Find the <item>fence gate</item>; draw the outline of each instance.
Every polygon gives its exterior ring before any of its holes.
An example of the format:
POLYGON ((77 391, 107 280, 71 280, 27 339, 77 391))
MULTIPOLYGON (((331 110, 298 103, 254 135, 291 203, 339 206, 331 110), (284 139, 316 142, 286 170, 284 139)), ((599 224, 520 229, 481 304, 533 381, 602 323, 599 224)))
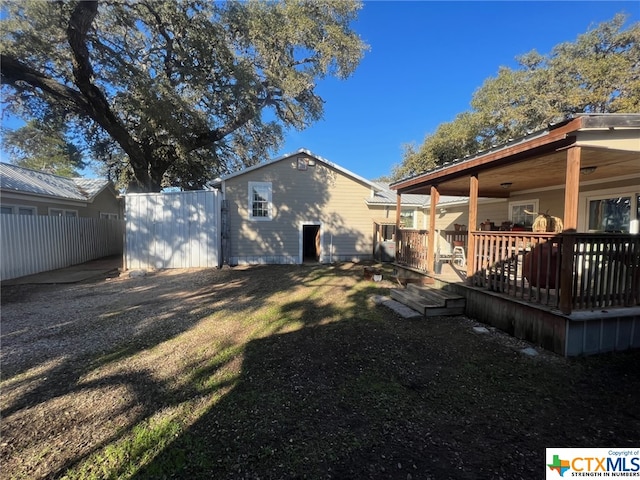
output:
POLYGON ((147 269, 209 267, 217 267, 221 266, 220 243, 220 195, 218 190, 209 191, 176 192, 144 194, 127 194, 125 211, 126 227, 126 268, 131 269, 147 269))

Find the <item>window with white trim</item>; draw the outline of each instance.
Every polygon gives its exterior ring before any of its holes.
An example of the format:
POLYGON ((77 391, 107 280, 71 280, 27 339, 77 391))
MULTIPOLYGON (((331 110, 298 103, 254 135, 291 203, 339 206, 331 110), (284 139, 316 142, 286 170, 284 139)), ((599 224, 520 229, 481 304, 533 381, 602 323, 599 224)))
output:
POLYGON ((4 214, 29 215, 36 215, 36 207, 27 206, 13 205, 2 205, 1 209, 1 213, 4 214))
POLYGON ((509 202, 509 219, 513 225, 525 228, 531 228, 536 217, 539 207, 539 203, 538 199, 513 202, 509 202), (533 213, 526 213, 531 212, 533 213))
POLYGON ((248 187, 249 195, 248 204, 249 220, 272 220, 272 182, 249 182, 248 187))
POLYGON ((106 219, 117 220, 118 218, 118 214, 114 213, 109 213, 101 212, 100 214, 100 218, 102 219, 106 219))
POLYGON ((634 209, 637 211, 638 196, 631 194, 608 196, 588 197, 587 201, 588 217, 588 227, 588 231, 629 233, 634 209))
POLYGON ((71 218, 77 218, 78 214, 77 210, 70 210, 62 209, 50 208, 49 211, 49 216, 57 216, 71 218))
POLYGON ((416 228, 415 225, 415 221, 416 217, 414 209, 405 208, 401 208, 400 219, 400 224, 402 228, 412 229, 416 228))

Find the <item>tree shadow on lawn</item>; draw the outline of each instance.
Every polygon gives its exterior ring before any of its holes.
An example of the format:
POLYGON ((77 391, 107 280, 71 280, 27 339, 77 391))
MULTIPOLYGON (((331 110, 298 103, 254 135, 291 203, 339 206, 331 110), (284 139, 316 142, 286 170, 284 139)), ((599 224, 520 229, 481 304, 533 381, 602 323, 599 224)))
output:
MULTIPOLYGON (((114 284, 46 285, 40 298, 34 292, 18 301, 38 305, 28 311, 29 323, 22 331, 15 331, 7 308, 3 313, 3 379, 15 377, 14 388, 22 382, 38 384, 38 389, 29 392, 24 399, 1 413, 3 417, 29 403, 29 397, 46 401, 48 397, 42 391, 55 396, 57 386, 64 392, 67 386, 89 371, 101 365, 123 359, 172 339, 193 327, 205 317, 217 311, 241 311, 261 302, 265 294, 264 286, 252 281, 251 271, 211 270, 209 276, 200 272, 174 275, 171 282, 159 274, 114 284), (60 289, 73 289, 68 305, 57 306, 64 314, 57 318, 52 315, 51 300, 60 289), (29 371, 48 365, 55 365, 33 376, 29 371), (75 302, 86 300, 76 307, 75 302)), ((278 281, 268 286, 268 293, 290 290, 300 281, 299 271, 289 269, 276 274, 278 281)))
MULTIPOLYGON (((538 478, 543 476, 545 447, 638 446, 640 425, 636 406, 640 384, 637 368, 640 352, 567 360, 550 355, 546 360, 525 358, 502 342, 471 333, 473 323, 462 317, 409 322, 386 312, 382 317, 363 310, 361 305, 341 320, 322 325, 315 321, 299 330, 253 340, 246 346, 241 374, 233 389, 186 430, 133 478, 338 478, 459 479, 538 478)), ((331 314, 312 302, 303 305, 291 304, 286 308, 307 309, 303 318, 317 318, 331 314)))
MULTIPOLYGON (((120 368, 118 365, 170 342, 196 327, 205 318, 252 310, 266 303, 271 295, 287 293, 299 284, 303 273, 300 269, 275 266, 269 272, 278 279, 267 284, 253 280, 256 271, 211 270, 209 275, 199 272, 176 275, 170 282, 158 275, 117 283, 56 286, 42 289, 41 296, 32 288, 26 296, 16 298, 16 302, 29 302, 29 312, 42 308, 40 313, 30 315, 28 329, 12 329, 11 315, 3 316, 3 335, 11 340, 3 340, 3 357, 15 356, 9 366, 3 364, 3 445, 0 452, 3 463, 30 448, 41 439, 43 444, 50 438, 66 435, 59 430, 77 429, 81 436, 94 438, 73 438, 70 442, 85 445, 56 468, 56 477, 73 465, 126 434, 127 430, 161 410, 203 393, 189 385, 182 391, 172 391, 165 381, 158 380, 152 369, 138 366, 120 368), (59 289, 72 289, 71 302, 87 300, 78 307, 64 309, 64 317, 53 321, 47 309, 47 297, 59 289), (126 419, 126 425, 117 425, 105 436, 92 435, 86 431, 92 422, 107 421, 119 415, 126 419), (97 411, 113 401, 112 409, 101 418, 97 412, 75 412, 74 401, 80 396, 95 404, 97 411), (43 341, 47 348, 39 348, 43 341)), ((184 368, 193 370, 193 384, 199 383, 198 375, 210 376, 233 360, 234 341, 220 338, 215 348, 224 354, 203 368, 187 363, 184 368)), ((223 389, 226 382, 219 382, 211 389, 223 389)))

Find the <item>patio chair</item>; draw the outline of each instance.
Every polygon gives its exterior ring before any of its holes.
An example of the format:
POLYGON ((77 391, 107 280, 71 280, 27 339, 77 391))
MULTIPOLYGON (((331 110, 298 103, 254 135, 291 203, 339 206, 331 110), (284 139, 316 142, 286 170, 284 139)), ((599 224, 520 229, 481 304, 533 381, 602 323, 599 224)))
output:
POLYGON ((452 252, 452 262, 462 267, 466 267, 466 254, 463 241, 453 241, 454 244, 452 252))

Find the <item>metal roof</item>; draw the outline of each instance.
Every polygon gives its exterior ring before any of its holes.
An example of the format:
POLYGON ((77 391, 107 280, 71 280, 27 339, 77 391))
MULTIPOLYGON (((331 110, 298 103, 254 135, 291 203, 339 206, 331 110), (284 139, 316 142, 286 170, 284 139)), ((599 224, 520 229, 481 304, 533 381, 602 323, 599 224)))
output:
MULTIPOLYGON (((396 206, 397 193, 389 188, 389 184, 378 182, 374 182, 379 188, 372 197, 366 199, 368 204, 389 205, 396 206)), ((408 194, 402 196, 402 205, 413 205, 422 206, 429 202, 429 195, 408 194)))
POLYGON ((20 167, 10 164, 0 162, 0 190, 9 191, 74 200, 86 201, 92 199, 105 188, 109 185, 109 181, 101 179, 67 178, 43 172, 20 167))
MULTIPOLYGON (((379 186, 381 190, 375 192, 374 196, 367 199, 367 204, 388 205, 396 206, 397 198, 397 192, 391 189, 388 183, 374 182, 379 186)), ((428 207, 431 203, 431 199, 430 195, 414 194, 403 194, 401 198, 402 204, 404 206, 411 206, 428 207)), ((457 203, 465 203, 468 201, 468 197, 449 196, 441 196, 439 200, 438 205, 457 203)))

